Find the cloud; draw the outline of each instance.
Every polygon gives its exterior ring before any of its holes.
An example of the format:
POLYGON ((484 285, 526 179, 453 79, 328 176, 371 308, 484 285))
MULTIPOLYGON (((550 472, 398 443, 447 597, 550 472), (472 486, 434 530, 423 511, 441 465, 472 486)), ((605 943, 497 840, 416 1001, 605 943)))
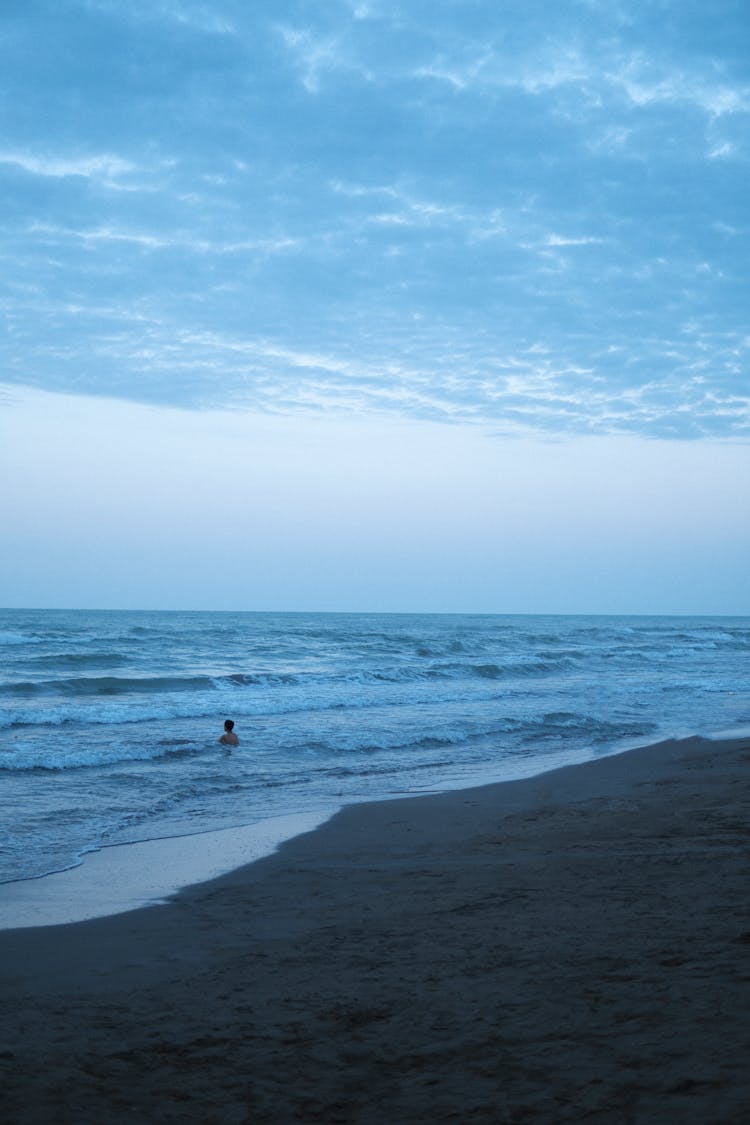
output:
POLYGON ((516 89, 536 98, 544 99, 563 90, 578 99, 587 110, 605 115, 615 108, 615 99, 624 97, 631 107, 638 109, 650 107, 693 107, 711 119, 750 112, 750 84, 719 82, 708 67, 678 67, 662 55, 628 49, 617 43, 603 48, 599 43, 595 50, 562 39, 539 48, 534 47, 513 56, 494 46, 465 44, 454 54, 440 53, 430 63, 417 66, 412 73, 415 78, 445 82, 457 91, 484 94, 516 89))
POLYGON ((748 159, 748 68, 733 44, 730 4, 707 16, 694 5, 679 21, 669 4, 670 34, 643 7, 592 3, 425 4, 421 1, 358 0, 308 7, 284 0, 276 6, 136 1, 130 4, 70 2, 76 20, 26 14, 13 21, 5 57, 10 124, 0 162, 4 193, 0 303, 8 327, 0 351, 7 378, 42 386, 203 408, 220 404, 280 411, 384 412, 515 431, 530 426, 548 433, 633 431, 694 437, 746 433, 748 221, 735 165, 748 159))
POLYGON ((604 240, 602 238, 590 236, 582 237, 567 237, 555 234, 550 234, 547 238, 545 244, 551 247, 557 247, 580 246, 601 244, 604 240))
POLYGON ((345 50, 341 35, 322 36, 309 29, 280 25, 277 29, 283 43, 293 62, 295 69, 300 72, 302 85, 311 95, 318 92, 324 77, 339 72, 355 72, 359 76, 368 80, 372 78, 371 72, 345 50))
POLYGON ((107 153, 88 156, 61 156, 43 155, 5 150, 0 152, 0 164, 15 166, 32 175, 53 178, 81 177, 97 181, 108 187, 121 187, 121 179, 137 170, 135 165, 130 161, 114 154, 107 153))
POLYGON ((750 113, 750 85, 740 84, 733 87, 716 81, 710 76, 698 70, 688 71, 678 69, 640 53, 629 56, 604 73, 604 79, 615 88, 622 90, 633 105, 640 108, 663 103, 693 106, 711 118, 719 118, 725 115, 750 113))
POLYGON ((350 9, 352 16, 355 20, 365 20, 377 18, 382 14, 379 5, 371 0, 345 0, 346 5, 350 9))
POLYGON ((230 241, 200 239, 188 232, 180 232, 169 236, 137 231, 104 227, 85 229, 65 228, 43 223, 32 223, 28 229, 31 235, 39 235, 46 240, 63 245, 72 240, 91 245, 114 243, 129 244, 135 247, 153 251, 166 250, 180 250, 189 254, 218 255, 251 253, 267 255, 291 250, 299 245, 298 240, 289 237, 263 238, 230 241))
MULTIPOLYGON (((686 438, 708 435, 747 436, 750 425, 750 402, 733 384, 733 371, 746 370, 750 349, 748 337, 716 342, 698 325, 687 326, 678 341, 643 340, 637 355, 627 340, 601 348, 596 340, 566 358, 552 340, 538 340, 521 351, 500 351, 485 345, 469 348, 433 323, 421 331, 420 349, 410 346, 411 358, 386 335, 355 356, 335 347, 308 349, 278 339, 192 327, 138 304, 130 307, 82 304, 50 309, 38 304, 32 311, 37 321, 64 316, 68 323, 69 353, 38 338, 26 357, 40 372, 52 362, 64 387, 66 366, 75 365, 79 347, 72 326, 77 320, 91 358, 91 371, 108 370, 110 394, 121 385, 142 401, 172 402, 177 388, 184 404, 200 407, 232 404, 275 413, 306 411, 404 416, 444 422, 493 425, 509 435, 536 430, 552 434, 637 432, 686 438), (665 374, 658 378, 645 376, 659 366, 665 374)), ((76 369, 77 388, 90 393, 98 386, 76 369)))

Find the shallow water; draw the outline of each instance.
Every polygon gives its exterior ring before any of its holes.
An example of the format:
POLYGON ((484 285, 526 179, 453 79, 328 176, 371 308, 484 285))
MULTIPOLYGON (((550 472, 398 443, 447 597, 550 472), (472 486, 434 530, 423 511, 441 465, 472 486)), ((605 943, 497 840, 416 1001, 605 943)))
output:
POLYGON ((24 878, 71 866, 87 851, 109 844, 246 824, 274 816, 329 809, 345 802, 520 776, 665 737, 730 731, 750 724, 750 618, 108 612, 78 611, 0 611, 0 788, 3 800, 0 880, 24 878), (234 717, 241 745, 230 753, 217 743, 224 717, 234 717))

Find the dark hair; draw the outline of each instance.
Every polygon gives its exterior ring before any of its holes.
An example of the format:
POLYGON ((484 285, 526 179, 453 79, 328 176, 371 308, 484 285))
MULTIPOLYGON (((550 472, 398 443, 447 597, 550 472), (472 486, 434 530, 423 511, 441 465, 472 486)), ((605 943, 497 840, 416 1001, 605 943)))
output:
POLYGON ((234 726, 234 721, 230 719, 226 719, 224 723, 224 729, 231 732, 234 726))

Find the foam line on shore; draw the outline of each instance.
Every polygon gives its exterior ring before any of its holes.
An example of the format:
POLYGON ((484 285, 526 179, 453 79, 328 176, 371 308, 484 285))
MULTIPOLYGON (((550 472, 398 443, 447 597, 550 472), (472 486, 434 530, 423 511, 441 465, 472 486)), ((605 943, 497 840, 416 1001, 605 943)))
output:
POLYGON ((160 904, 185 887, 209 881, 273 853, 285 840, 317 828, 331 813, 325 812, 308 812, 270 818, 250 825, 105 847, 85 855, 81 865, 34 879, 0 885, 0 930, 61 925, 120 914, 146 906, 160 904))

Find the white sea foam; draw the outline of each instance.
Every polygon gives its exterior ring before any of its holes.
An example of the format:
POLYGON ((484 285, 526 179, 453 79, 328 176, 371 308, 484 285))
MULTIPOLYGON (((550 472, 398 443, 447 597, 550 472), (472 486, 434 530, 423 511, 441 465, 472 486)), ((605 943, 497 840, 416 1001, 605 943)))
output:
POLYGON ((66 870, 35 879, 0 884, 0 929, 22 928, 67 924, 121 913, 149 905, 162 903, 182 888, 213 879, 270 854, 291 837, 311 831, 328 817, 325 813, 310 812, 273 818, 250 825, 187 836, 172 837, 101 849, 82 857, 82 862, 66 870))
POLYGON ((0 646, 11 645, 15 646, 28 643, 34 643, 34 638, 28 637, 21 633, 8 630, 0 630, 0 646))

